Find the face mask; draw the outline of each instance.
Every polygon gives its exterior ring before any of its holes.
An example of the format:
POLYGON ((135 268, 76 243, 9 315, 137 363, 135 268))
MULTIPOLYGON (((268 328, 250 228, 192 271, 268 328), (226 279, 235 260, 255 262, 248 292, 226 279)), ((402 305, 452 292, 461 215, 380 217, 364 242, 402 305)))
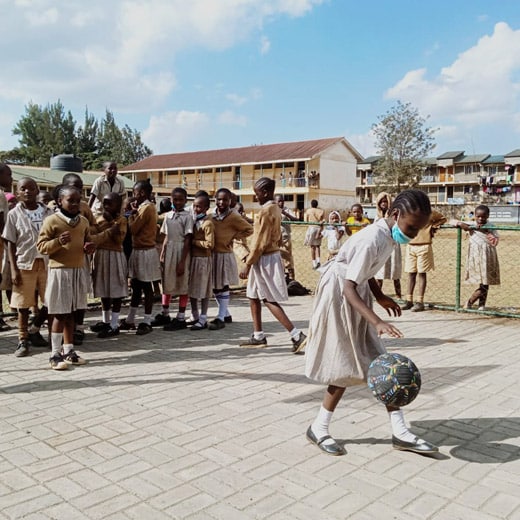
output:
POLYGON ((392 228, 392 236, 393 240, 399 244, 404 245, 408 244, 412 239, 403 233, 398 224, 399 217, 398 216, 396 223, 392 228))

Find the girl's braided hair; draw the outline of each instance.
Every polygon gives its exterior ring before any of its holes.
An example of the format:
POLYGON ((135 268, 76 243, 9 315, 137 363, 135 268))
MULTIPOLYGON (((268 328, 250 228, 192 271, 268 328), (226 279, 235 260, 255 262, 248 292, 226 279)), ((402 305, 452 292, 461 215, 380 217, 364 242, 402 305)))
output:
POLYGON ((428 216, 432 213, 430 200, 426 193, 417 189, 407 189, 398 194, 394 200, 392 206, 392 210, 398 210, 402 214, 414 213, 418 212, 428 216))

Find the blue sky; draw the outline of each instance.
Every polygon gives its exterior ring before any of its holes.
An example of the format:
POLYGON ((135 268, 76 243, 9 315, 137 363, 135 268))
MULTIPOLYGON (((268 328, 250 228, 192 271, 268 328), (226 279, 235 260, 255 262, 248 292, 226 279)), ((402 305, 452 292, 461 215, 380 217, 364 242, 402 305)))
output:
POLYGON ((344 136, 365 157, 376 152, 370 127, 399 100, 412 103, 432 128, 437 128, 435 156, 452 149, 476 153, 504 154, 520 147, 520 11, 517 0, 438 0, 434 3, 406 0, 349 1, 345 0, 110 0, 0 0, 4 32, 0 44, 0 62, 3 78, 0 84, 0 149, 11 149, 18 141, 10 132, 29 101, 44 105, 60 100, 81 125, 86 105, 100 120, 106 108, 112 110, 120 126, 127 124, 141 132, 143 139, 157 154, 344 136))

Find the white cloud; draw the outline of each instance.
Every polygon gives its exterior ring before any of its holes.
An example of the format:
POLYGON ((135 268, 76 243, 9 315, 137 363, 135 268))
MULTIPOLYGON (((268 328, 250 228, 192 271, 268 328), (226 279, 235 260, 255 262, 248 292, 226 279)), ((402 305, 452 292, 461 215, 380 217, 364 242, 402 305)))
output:
POLYGON ((245 127, 247 124, 247 119, 245 116, 237 114, 234 112, 229 110, 221 113, 218 117, 218 122, 223 125, 236 126, 245 127))
MULTIPOLYGON (((260 31, 264 23, 280 16, 302 16, 324 0, 195 0, 148 0, 144 2, 136 0, 90 0, 88 6, 81 0, 17 0, 13 3, 6 2, 2 10, 3 36, 0 45, 3 76, 9 78, 9 85, 0 85, 0 98, 12 98, 15 91, 19 100, 31 99, 39 103, 46 103, 60 97, 67 103, 87 104, 92 107, 109 105, 115 110, 147 111, 151 98, 156 106, 162 103, 176 86, 174 67, 175 58, 184 48, 201 48, 217 51, 228 48, 260 31), (38 30, 20 30, 20 27, 36 25, 38 30)), ((266 38, 263 45, 269 46, 266 38)))
MULTIPOLYGON (((387 98, 410 102, 417 107, 423 116, 431 115, 432 126, 459 127, 459 135, 472 135, 473 131, 479 127, 493 133, 493 124, 512 125, 511 121, 518 119, 520 114, 520 30, 512 30, 508 24, 502 22, 495 25, 493 34, 484 36, 471 48, 460 54, 452 64, 442 69, 437 77, 429 78, 426 69, 411 70, 396 84, 385 93, 387 98)), ((442 131, 436 138, 443 136, 442 131)))
POLYGON ((241 106, 247 102, 247 98, 243 96, 238 96, 240 95, 233 93, 231 93, 226 95, 226 99, 227 99, 232 103, 237 106, 241 106))
POLYGON ((180 111, 178 112, 167 112, 159 116, 153 116, 150 118, 149 125, 142 133, 143 141, 157 154, 185 151, 188 143, 192 141, 194 137, 202 133, 206 132, 209 127, 210 119, 207 114, 199 112, 180 111))
POLYGON ((263 55, 267 54, 269 51, 271 46, 271 42, 270 41, 266 36, 262 36, 260 43, 260 54, 263 55))
POLYGON ((347 141, 352 144, 357 151, 365 158, 376 154, 375 143, 375 138, 372 129, 366 133, 362 134, 356 134, 346 135, 347 141))

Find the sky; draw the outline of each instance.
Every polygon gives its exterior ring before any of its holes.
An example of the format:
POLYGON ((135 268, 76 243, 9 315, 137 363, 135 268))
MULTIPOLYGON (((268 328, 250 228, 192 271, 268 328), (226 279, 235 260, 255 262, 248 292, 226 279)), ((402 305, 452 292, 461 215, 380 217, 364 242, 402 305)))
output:
POLYGON ((520 11, 518 0, 438 0, 434 2, 403 0, 88 0, 0 0, 2 31, 0 42, 0 151, 17 147, 18 137, 11 132, 30 102, 44 106, 60 100, 81 126, 86 108, 101 121, 107 108, 112 111, 120 128, 127 124, 141 133, 144 142, 157 154, 216 149, 344 136, 364 158, 377 153, 371 127, 399 101, 412 104, 435 132, 435 156, 453 150, 501 155, 520 148, 520 11))

